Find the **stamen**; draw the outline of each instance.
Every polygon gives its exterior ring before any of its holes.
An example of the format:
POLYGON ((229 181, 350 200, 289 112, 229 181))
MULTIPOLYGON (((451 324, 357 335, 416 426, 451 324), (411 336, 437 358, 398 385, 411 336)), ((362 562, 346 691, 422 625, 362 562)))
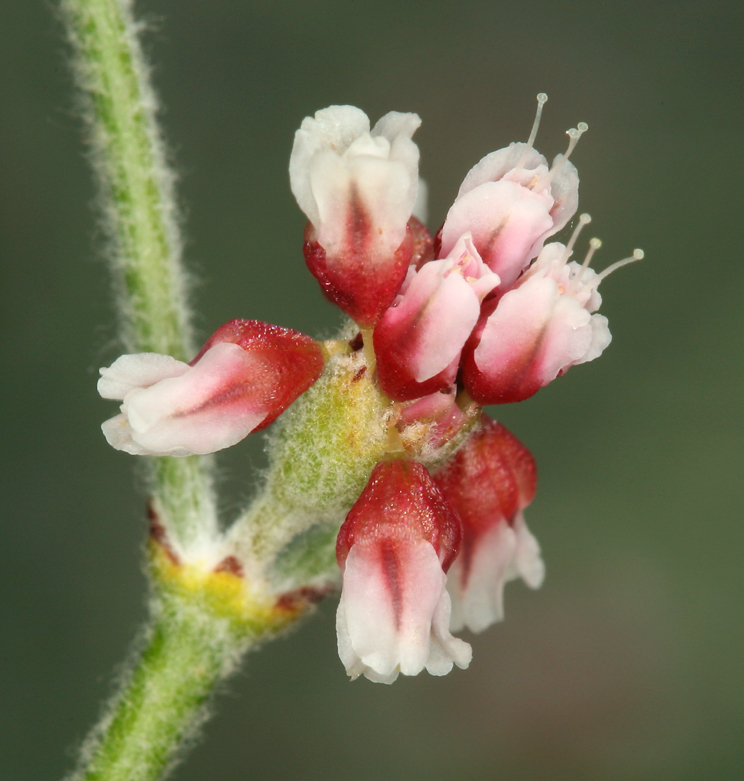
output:
POLYGON ((447 278, 450 274, 455 273, 462 275, 464 275, 464 268, 471 260, 471 255, 466 250, 452 267, 448 269, 442 274, 442 278, 447 278))
POLYGON ((616 270, 630 263, 644 259, 644 252, 640 249, 635 249, 630 257, 618 261, 612 264, 595 277, 590 284, 594 287, 598 286, 601 281, 616 270))
POLYGON ((554 163, 553 167, 539 184, 539 192, 548 187, 554 178, 559 172, 572 153, 581 137, 588 129, 588 125, 584 122, 579 122, 576 128, 572 128, 565 132, 569 137, 569 144, 566 152, 558 157, 557 162, 554 163))
POLYGON ((573 293, 578 287, 585 271, 588 267, 594 254, 602 245, 601 239, 593 238, 589 241, 590 247, 580 268, 571 281, 568 290, 569 294, 573 293))
POLYGON ((591 222, 591 217, 588 213, 584 213, 579 216, 579 220, 561 257, 559 263, 561 267, 567 262, 573 252, 573 248, 583 227, 591 222))
POLYGON ((517 170, 521 169, 535 141, 539 126, 542 112, 544 104, 547 102, 548 98, 547 94, 542 92, 537 94, 537 100, 538 104, 535 117, 530 135, 526 145, 515 167, 517 170))

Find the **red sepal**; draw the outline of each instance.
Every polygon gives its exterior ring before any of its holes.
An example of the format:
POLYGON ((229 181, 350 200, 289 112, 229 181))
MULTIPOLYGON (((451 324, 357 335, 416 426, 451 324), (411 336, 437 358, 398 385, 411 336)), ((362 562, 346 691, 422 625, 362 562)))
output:
POLYGON ((484 301, 479 322, 463 348, 461 363, 461 379, 470 396, 481 405, 512 403, 526 400, 535 394, 542 386, 534 371, 534 361, 540 346, 540 340, 536 341, 533 351, 526 350, 521 354, 519 363, 514 361, 496 377, 490 376, 479 369, 474 355, 489 316, 493 313, 501 299, 500 295, 484 301))
MULTIPOLYGON (((234 319, 224 324, 211 335, 190 365, 196 364, 208 349, 219 343, 233 343, 250 353, 257 361, 257 368, 250 378, 252 403, 257 407, 271 409, 270 413, 255 430, 263 429, 272 422, 319 378, 322 373, 325 359, 320 345, 312 338, 294 330, 254 320, 234 319)), ((233 393, 241 392, 234 388, 233 393)))
POLYGON ((349 513, 339 532, 336 549, 337 559, 342 570, 351 547, 355 544, 377 544, 386 546, 394 553, 396 545, 426 540, 435 548, 445 573, 456 557, 460 546, 462 531, 460 520, 424 466, 417 462, 405 459, 382 460, 374 468, 367 485, 349 513))
POLYGON ((317 243, 316 231, 310 222, 306 225, 303 251, 308 268, 318 281, 325 296, 333 303, 337 305, 362 328, 372 328, 392 303, 404 280, 413 255, 415 241, 410 225, 406 229, 406 237, 393 255, 380 258, 374 257, 375 247, 366 227, 366 222, 360 218, 360 225, 351 226, 349 242, 345 251, 331 258, 327 257, 325 249, 317 243))
POLYGON ((477 535, 501 520, 512 521, 517 512, 525 508, 534 498, 537 474, 535 461, 529 450, 501 424, 490 419, 484 413, 481 423, 481 428, 473 434, 445 467, 437 473, 434 479, 444 495, 459 515, 467 532, 477 535))

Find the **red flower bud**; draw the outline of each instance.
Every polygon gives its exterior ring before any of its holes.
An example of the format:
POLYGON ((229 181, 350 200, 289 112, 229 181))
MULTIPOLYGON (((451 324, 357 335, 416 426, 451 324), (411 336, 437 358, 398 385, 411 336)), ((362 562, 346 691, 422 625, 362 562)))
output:
POLYGON ((539 587, 545 571, 537 543, 527 528, 521 512, 534 498, 536 482, 536 468, 532 454, 505 427, 483 415, 482 426, 456 454, 447 466, 437 473, 435 481, 461 518, 463 525, 463 541, 461 551, 450 572, 448 586, 453 602, 451 629, 455 631, 465 626, 479 632, 503 617, 503 588, 507 581, 520 576, 533 588, 539 587))

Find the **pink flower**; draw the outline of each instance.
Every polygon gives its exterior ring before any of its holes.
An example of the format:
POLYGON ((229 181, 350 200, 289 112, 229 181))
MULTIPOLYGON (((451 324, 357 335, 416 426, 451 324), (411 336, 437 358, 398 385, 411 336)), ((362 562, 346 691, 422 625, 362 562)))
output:
POLYGON ((447 587, 452 599, 451 631, 457 631, 465 627, 477 633, 503 618, 503 590, 507 581, 520 577, 532 588, 539 588, 545 575, 538 543, 527 528, 522 511, 535 497, 536 469, 532 455, 506 428, 482 415, 482 426, 435 477, 437 485, 461 518, 463 525, 463 540, 460 552, 449 572, 447 587))
POLYGON ((567 132, 571 139, 567 152, 556 157, 551 169, 544 157, 532 147, 536 134, 543 103, 548 99, 542 92, 538 97, 538 112, 530 139, 527 144, 516 143, 487 155, 468 173, 441 229, 441 255, 448 254, 463 233, 471 231, 475 245, 484 261, 501 279, 502 288, 508 288, 542 248, 544 240, 562 228, 575 213, 578 203, 578 173, 568 159, 580 136, 587 128, 584 122, 567 132))
POLYGON ((460 521, 421 464, 403 459, 381 461, 375 467, 366 487, 349 513, 339 533, 337 544, 337 558, 343 573, 343 588, 337 614, 338 650, 341 659, 352 679, 362 675, 375 682, 392 683, 400 674, 416 675, 425 668, 433 675, 445 675, 455 663, 460 668, 468 667, 472 653, 469 645, 449 633, 450 601, 446 588, 446 572, 456 554, 461 534, 460 521))
POLYGON ((481 302, 489 292, 499 284, 499 279, 481 260, 469 234, 464 234, 446 258, 425 263, 417 270, 412 266, 397 299, 384 315, 374 331, 374 345, 377 358, 377 371, 381 387, 390 398, 400 401, 410 400, 444 389, 453 383, 457 374, 461 351, 478 320, 481 302))
POLYGON ((122 400, 121 413, 103 424, 102 428, 108 442, 117 449, 136 455, 168 455, 181 456, 210 453, 233 445, 252 432, 268 425, 320 376, 324 363, 322 350, 314 340, 293 330, 249 320, 233 320, 224 325, 213 334, 190 365, 167 356, 151 353, 120 356, 110 367, 102 369, 98 389, 103 398, 122 400))
POLYGON ((307 263, 328 298, 338 305, 362 327, 371 327, 390 304, 404 278, 413 250, 413 238, 407 226, 415 204, 418 185, 418 148, 410 138, 421 123, 417 115, 392 112, 384 116, 371 131, 368 117, 360 110, 350 106, 333 106, 316 113, 315 118, 306 118, 297 132, 290 162, 291 189, 310 222, 306 232, 305 253, 307 263))
MULTIPOLYGON (((463 352, 463 381, 471 396, 481 404, 517 402, 528 398, 571 367, 597 358, 610 343, 611 337, 605 316, 594 314, 602 301, 596 287, 606 275, 619 266, 644 256, 640 250, 635 251, 633 257, 618 262, 599 275, 587 266, 593 252, 599 245, 598 240, 592 240, 592 247, 583 266, 567 260, 572 250, 559 243, 547 244, 533 265, 503 297, 485 307, 478 328, 463 352)), ((589 220, 583 218, 578 228, 589 220)))
POLYGON ((436 451, 446 445, 461 434, 464 427, 471 427, 479 413, 481 407, 469 398, 457 398, 457 386, 453 385, 445 389, 400 405, 400 413, 396 423, 397 430, 406 434, 407 441, 416 441, 426 459, 436 460, 436 451))

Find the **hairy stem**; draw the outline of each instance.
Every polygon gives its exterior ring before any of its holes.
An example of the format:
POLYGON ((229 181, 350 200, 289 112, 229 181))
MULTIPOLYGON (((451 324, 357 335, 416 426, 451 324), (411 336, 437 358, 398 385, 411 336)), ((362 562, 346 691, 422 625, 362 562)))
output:
MULTIPOLYGON (((156 120, 156 104, 141 50, 129 0, 62 0, 64 15, 75 52, 75 71, 85 100, 93 162, 98 177, 104 217, 110 243, 109 252, 118 289, 122 339, 129 352, 157 352, 188 361, 194 354, 186 300, 186 284, 181 262, 181 248, 173 190, 174 177, 165 162, 164 147, 156 120)), ((151 474, 155 498, 181 553, 198 546, 204 536, 216 533, 217 523, 209 469, 202 459, 153 459, 151 474)))
POLYGON ((154 590, 151 608, 153 621, 146 631, 141 651, 129 674, 121 681, 121 687, 83 747, 79 768, 67 781, 155 781, 165 775, 182 755, 183 750, 208 715, 207 705, 215 686, 235 669, 246 651, 261 641, 269 639, 300 617, 310 605, 304 599, 281 600, 263 589, 263 584, 250 582, 235 572, 206 570, 199 566, 179 563, 168 550, 152 540, 149 547, 152 579, 154 590))
POLYGON ((227 674, 240 657, 244 641, 231 629, 229 620, 203 611, 186 601, 169 600, 161 605, 153 625, 148 631, 145 648, 131 676, 97 730, 92 734, 83 750, 83 768, 73 777, 79 781, 155 781, 174 763, 178 746, 193 734, 206 715, 206 704, 215 684, 227 674))
MULTIPOLYGON (((129 352, 157 352, 187 361, 194 355, 173 190, 174 177, 166 165, 162 141, 156 122, 155 102, 140 48, 130 0, 60 0, 75 55, 75 71, 84 100, 92 154, 109 242, 108 252, 117 286, 122 340, 129 352)), ((176 596, 154 580, 153 623, 144 631, 145 647, 109 710, 86 743, 75 779, 136 781, 159 778, 198 723, 213 686, 233 668, 253 636, 244 619, 252 611, 243 609, 237 620, 204 599, 210 576, 221 584, 228 575, 201 574, 176 596)), ((193 457, 149 459, 154 519, 167 528, 170 548, 181 561, 193 560, 201 547, 218 539, 216 511, 208 460, 193 457)), ((233 583, 222 602, 232 606, 233 583)))
POLYGON ((180 360, 189 360, 194 356, 184 294, 185 281, 180 262, 181 248, 173 190, 174 177, 166 164, 163 142, 155 120, 156 104, 137 36, 137 28, 132 17, 130 0, 62 0, 70 35, 76 50, 76 74, 87 98, 86 113, 89 123, 94 165, 99 176, 105 217, 112 245, 110 252, 123 292, 122 310, 125 343, 129 349, 169 354, 180 360))

